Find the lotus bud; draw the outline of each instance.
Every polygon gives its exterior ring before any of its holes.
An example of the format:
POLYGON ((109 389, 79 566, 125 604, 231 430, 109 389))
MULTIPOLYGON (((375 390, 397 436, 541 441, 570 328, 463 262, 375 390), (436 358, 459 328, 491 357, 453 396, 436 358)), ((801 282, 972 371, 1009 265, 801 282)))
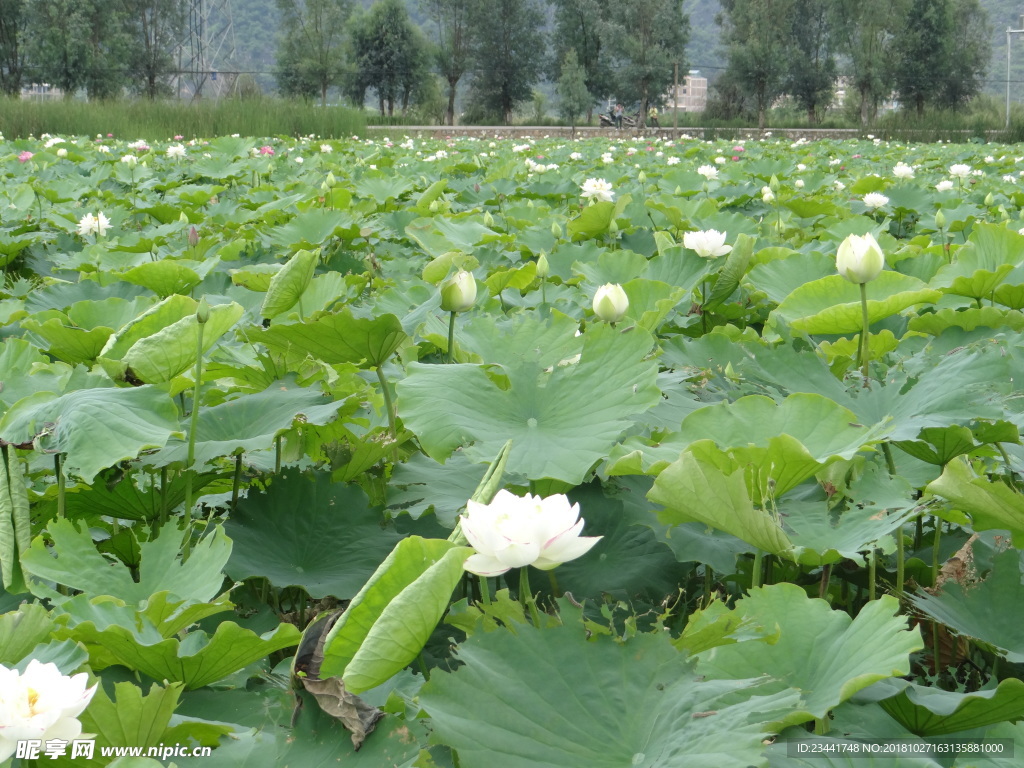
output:
POLYGON ((189 223, 189 219, 188 218, 184 213, 185 212, 181 212, 179 216, 179 222, 187 224, 189 223))
POLYGON ((768 186, 773 193, 777 193, 780 188, 780 183, 776 175, 774 173, 770 179, 768 186))
POLYGON ((562 229, 559 223, 556 221, 551 223, 551 233, 556 239, 562 237, 562 229))
POLYGON ((326 181, 321 183, 321 190, 324 194, 325 195, 329 192, 330 188, 326 181))
POLYGON ((946 216, 940 208, 935 215, 935 224, 938 229, 945 229, 947 222, 946 216))
POLYGON ((527 202, 527 207, 529 208, 533 208, 535 207, 535 203, 532 199, 528 199, 527 202))
POLYGON ((613 218, 610 222, 608 226, 608 230, 609 234, 613 236, 619 232, 619 228, 615 219, 613 218))
POLYGON ((614 323, 623 317, 629 306, 628 298, 621 285, 608 283, 598 288, 593 301, 593 310, 599 319, 605 322, 614 323))
POLYGON ((997 210, 1002 220, 1009 220, 1009 215, 1004 205, 1000 205, 997 210))
POLYGON ((462 269, 441 286, 441 309, 448 312, 462 312, 472 307, 476 301, 477 289, 475 279, 471 273, 462 269))
POLYGON ((333 172, 329 172, 324 183, 326 184, 328 188, 333 188, 337 183, 336 177, 334 176, 333 172))
POLYGON ((682 194, 682 190, 680 186, 677 185, 675 189, 674 190, 674 194, 678 196, 682 194))
POLYGON ((199 235, 197 230, 195 226, 191 226, 189 230, 187 238, 189 246, 194 249, 198 245, 199 241, 199 235))
POLYGON ((848 236, 839 246, 837 254, 837 270, 845 279, 857 284, 865 284, 877 278, 885 265, 884 254, 874 237, 870 233, 863 236, 853 235, 848 236))
POLYGON ((646 182, 647 177, 645 172, 644 171, 640 171, 638 175, 638 181, 642 184, 646 182))
POLYGON ((550 267, 548 259, 545 253, 542 252, 539 256, 536 263, 536 274, 539 278, 544 279, 549 275, 550 267))
POLYGON ((992 206, 994 202, 994 198, 993 193, 989 192, 984 199, 984 205, 988 207, 988 206, 992 206))
POLYGON ((436 199, 429 204, 429 208, 430 212, 434 213, 439 212, 441 208, 440 204, 436 199))
POLYGON ((205 297, 202 297, 198 305, 196 312, 196 319, 199 324, 204 324, 209 320, 210 314, 210 308, 205 297))
POLYGON ((491 228, 494 224, 494 219, 491 213, 488 210, 484 215, 483 219, 485 227, 491 228))

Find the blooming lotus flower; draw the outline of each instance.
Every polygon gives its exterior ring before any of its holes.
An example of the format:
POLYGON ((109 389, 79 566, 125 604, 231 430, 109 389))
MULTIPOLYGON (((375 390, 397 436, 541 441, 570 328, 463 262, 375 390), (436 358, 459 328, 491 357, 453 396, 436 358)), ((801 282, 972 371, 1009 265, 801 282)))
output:
POLYGON ((78 717, 89 703, 96 689, 96 685, 87 688, 88 675, 84 673, 73 676, 63 676, 54 663, 43 664, 33 658, 23 673, 0 665, 0 764, 15 754, 18 741, 33 739, 43 741, 54 739, 69 741, 79 738, 82 730, 78 717))
POLYGON ((257 150, 260 155, 272 156, 275 154, 274 150, 271 146, 267 145, 263 145, 257 150))
POLYGON ((107 229, 110 223, 109 219, 100 211, 97 216, 89 213, 82 217, 77 226, 78 233, 83 237, 92 234, 105 235, 107 229))
POLYGON ((58 157, 63 158, 67 157, 68 153, 67 149, 65 148, 59 148, 56 153, 58 157))
POLYGON ((676 165, 680 163, 680 159, 675 156, 670 156, 667 160, 667 165, 676 165))
POLYGON ((971 169, 969 165, 965 164, 955 164, 950 166, 949 171, 952 176, 962 179, 971 175, 971 169))
POLYGON ((26 150, 22 152, 18 155, 18 159, 20 163, 24 163, 31 159, 34 156, 33 153, 26 150))
POLYGON ((120 162, 131 167, 138 165, 138 158, 134 155, 127 154, 120 157, 120 162))
POLYGON ((582 190, 581 197, 588 198, 593 202, 601 201, 612 202, 614 195, 611 184, 603 178, 591 178, 586 180, 581 186, 582 190))
POLYGON ((880 274, 885 264, 884 254, 874 237, 870 233, 863 236, 853 235, 848 236, 839 246, 837 254, 837 272, 849 281, 858 284, 862 284, 872 281, 880 274))
POLYGON ((329 154, 333 152, 333 147, 329 144, 325 143, 320 145, 320 152, 324 154, 329 154))
POLYGON ((895 177, 901 179, 911 179, 915 177, 914 168, 901 161, 894 166, 892 170, 895 177))
POLYGON ((462 312, 473 306, 477 295, 477 288, 475 279, 471 273, 461 269, 441 287, 441 310, 451 312, 462 312))
POLYGON ((686 232, 683 236, 683 246, 694 251, 703 258, 716 258, 729 253, 733 247, 725 244, 726 233, 713 230, 686 232))
POLYGON ((544 570, 550 570, 565 562, 578 558, 590 550, 603 537, 580 537, 584 522, 579 516, 579 504, 571 504, 565 495, 560 494, 544 498, 530 495, 519 497, 504 489, 497 493, 491 503, 486 505, 470 500, 467 505, 467 511, 461 522, 463 532, 476 553, 468 558, 464 565, 465 570, 484 577, 500 575, 513 568, 532 566, 544 570))
POLYGON ((703 165, 698 168, 697 173, 703 176, 708 180, 716 180, 718 177, 718 169, 711 165, 703 165))
POLYGON ((181 158, 185 157, 186 151, 184 146, 180 144, 174 144, 167 147, 166 152, 166 156, 169 158, 181 158))
POLYGON ((935 189, 940 192, 950 191, 954 186, 952 181, 948 180, 943 180, 935 185, 935 189))
POLYGON ((595 294, 592 306, 593 310, 600 320, 611 323, 617 322, 623 317, 629 306, 628 298, 621 285, 608 283, 600 287, 595 294))
POLYGON ((870 209, 874 210, 885 206, 889 202, 889 198, 883 194, 876 192, 866 193, 863 199, 864 204, 870 209))

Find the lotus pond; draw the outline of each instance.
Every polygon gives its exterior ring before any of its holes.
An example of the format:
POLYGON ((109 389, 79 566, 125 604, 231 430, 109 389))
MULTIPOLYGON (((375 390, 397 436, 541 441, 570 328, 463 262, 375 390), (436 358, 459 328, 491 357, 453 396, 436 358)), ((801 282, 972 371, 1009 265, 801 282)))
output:
MULTIPOLYGON (((145 142, 48 136, 0 144, 0 337, 0 666, 24 682, 44 663, 95 688, 85 709, 61 711, 99 746, 215 746, 212 758, 173 757, 173 765, 465 768, 621 768, 641 766, 1017 766, 1024 757, 1024 398, 1024 155, 1020 146, 700 140, 250 139, 145 142), (903 754, 854 759, 836 750, 868 737, 908 745, 903 754), (913 750, 937 737, 1019 750, 924 755, 913 750), (869 239, 885 254, 882 271, 860 262, 869 239), (791 748, 812 735, 825 751, 801 757, 791 748)), ((0 690, 0 765, 29 766, 9 736, 27 723, 12 690, 0 690)), ((157 761, 100 754, 91 759, 59 757, 44 764, 147 766, 157 761)))

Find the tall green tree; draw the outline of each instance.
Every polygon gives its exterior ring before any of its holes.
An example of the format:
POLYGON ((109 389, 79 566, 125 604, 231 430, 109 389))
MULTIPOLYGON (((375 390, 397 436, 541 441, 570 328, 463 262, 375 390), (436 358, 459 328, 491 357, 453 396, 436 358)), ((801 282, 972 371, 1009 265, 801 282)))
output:
POLYGON ((562 117, 570 122, 573 131, 575 131, 577 118, 592 108, 593 98, 587 86, 585 69, 578 61, 575 49, 569 48, 565 55, 557 87, 559 99, 559 109, 562 117))
POLYGON ((353 64, 357 71, 358 85, 375 90, 381 114, 393 115, 396 102, 400 104, 403 115, 407 110, 412 94, 427 74, 426 63, 426 43, 420 31, 411 21, 403 0, 379 0, 355 23, 351 25, 353 64))
POLYGON ((988 13, 978 0, 952 0, 952 15, 956 22, 953 26, 950 59, 953 65, 951 73, 940 88, 940 104, 948 108, 956 108, 975 96, 983 89, 986 74, 992 59, 992 31, 988 13))
POLYGON ((892 92, 892 86, 895 33, 908 22, 909 0, 833 0, 833 10, 836 19, 834 27, 838 49, 847 61, 846 73, 852 88, 847 89, 848 97, 851 90, 858 94, 861 124, 866 126, 874 119, 880 102, 892 92))
POLYGON ((281 33, 278 44, 277 63, 278 88, 285 95, 307 98, 320 98, 322 104, 326 105, 328 89, 339 83, 344 75, 346 28, 351 12, 350 0, 276 0, 281 14, 281 33))
POLYGON ((22 86, 25 62, 24 55, 24 47, 21 43, 21 35, 23 30, 24 0, 0 0, 0 90, 5 94, 15 96, 19 94, 22 86))
POLYGON ((784 90, 793 52, 789 50, 790 38, 794 15, 794 0, 722 0, 723 13, 717 18, 723 29, 723 40, 728 46, 728 69, 732 81, 748 94, 756 110, 759 129, 764 129, 767 121, 767 111, 784 90))
POLYGON ((90 99, 105 99, 120 95, 126 83, 126 63, 131 53, 131 38, 127 31, 128 22, 123 7, 100 0, 25 0, 24 35, 25 55, 32 65, 33 79, 49 82, 62 89, 68 99, 81 88, 85 88, 90 99))
MULTIPOLYGON (((564 70, 565 58, 569 51, 574 51, 578 63, 584 70, 586 86, 595 101, 609 96, 612 90, 611 71, 607 63, 607 52, 602 50, 602 26, 608 22, 609 10, 617 0, 552 0, 554 7, 554 25, 552 41, 556 70, 552 75, 559 76, 564 70)), ((586 110, 587 122, 592 118, 592 103, 586 110)))
POLYGON ((649 105, 662 103, 664 95, 673 81, 675 63, 686 72, 685 51, 689 30, 688 19, 683 13, 681 0, 633 0, 613 4, 609 9, 606 22, 602 29, 602 36, 613 66, 616 97, 622 102, 639 100, 639 126, 644 127, 649 105))
POLYGON ((833 47, 832 24, 835 18, 831 12, 832 0, 795 0, 790 20, 789 45, 791 53, 784 83, 784 89, 806 113, 809 123, 818 122, 823 107, 827 107, 831 101, 837 75, 837 67, 833 47))
POLYGON ((481 0, 420 0, 420 7, 430 20, 430 26, 434 33, 433 59, 439 73, 448 84, 447 101, 447 125, 455 125, 455 104, 458 85, 471 65, 473 49, 471 17, 474 6, 481 0))
POLYGON ((510 122, 512 113, 517 104, 532 97, 532 86, 541 76, 546 42, 543 28, 544 16, 536 0, 489 0, 474 5, 471 21, 475 75, 472 88, 472 100, 484 110, 500 117, 505 124, 510 122))
POLYGON ((128 32, 131 38, 131 52, 128 62, 132 89, 150 99, 170 93, 169 77, 176 66, 173 57, 174 45, 183 38, 186 18, 186 0, 120 0, 128 26, 128 32))
POLYGON ((914 108, 919 117, 924 114, 926 104, 935 102, 940 83, 954 66, 950 60, 954 22, 949 0, 912 0, 908 17, 914 23, 904 25, 894 33, 893 50, 895 57, 893 84, 903 105, 914 108))

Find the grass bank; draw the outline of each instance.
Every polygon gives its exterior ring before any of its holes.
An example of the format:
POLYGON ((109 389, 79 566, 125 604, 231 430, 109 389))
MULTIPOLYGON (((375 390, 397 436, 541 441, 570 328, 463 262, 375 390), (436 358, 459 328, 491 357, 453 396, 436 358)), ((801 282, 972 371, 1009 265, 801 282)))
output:
POLYGON ((0 130, 7 139, 14 139, 45 133, 71 135, 113 134, 119 138, 161 140, 180 134, 186 138, 207 137, 239 133, 244 136, 311 135, 334 138, 363 134, 366 123, 364 115, 356 110, 334 106, 323 108, 311 103, 263 97, 251 100, 224 100, 189 104, 171 100, 161 101, 130 100, 103 102, 87 102, 75 100, 40 101, 6 98, 0 101, 0 130))

